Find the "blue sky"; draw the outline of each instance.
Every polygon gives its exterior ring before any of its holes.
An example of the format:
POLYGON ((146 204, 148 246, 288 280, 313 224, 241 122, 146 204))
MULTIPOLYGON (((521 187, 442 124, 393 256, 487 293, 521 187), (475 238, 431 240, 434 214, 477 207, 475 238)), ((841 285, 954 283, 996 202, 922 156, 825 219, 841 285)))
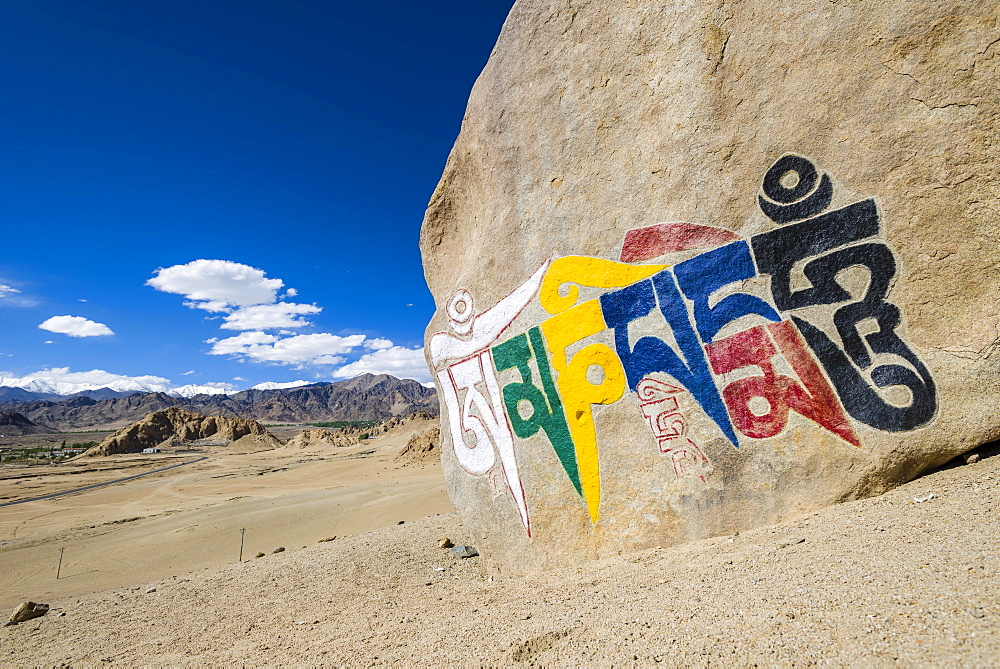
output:
POLYGON ((417 244, 421 217, 457 133, 472 84, 488 58, 512 0, 426 0, 371 3, 285 0, 193 1, 7 0, 0 11, 0 217, 3 233, 0 254, 0 371, 7 380, 34 377, 84 383, 120 377, 156 377, 163 386, 222 384, 243 389, 262 382, 330 381, 370 370, 429 381, 418 350, 433 304, 423 279, 417 244))

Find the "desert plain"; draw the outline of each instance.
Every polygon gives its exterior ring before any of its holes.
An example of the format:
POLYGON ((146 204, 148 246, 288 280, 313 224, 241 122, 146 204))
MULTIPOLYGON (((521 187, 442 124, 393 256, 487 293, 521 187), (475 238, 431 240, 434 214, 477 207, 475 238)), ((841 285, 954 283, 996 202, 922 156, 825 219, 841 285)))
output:
MULTIPOLYGON (((56 466, 0 467, 0 610, 11 608, 24 599, 45 600, 116 588, 239 561, 241 540, 244 560, 279 547, 296 548, 330 536, 343 536, 453 510, 438 467, 394 459, 410 437, 428 429, 430 421, 417 419, 364 444, 340 448, 237 450, 222 444, 197 445, 161 453, 78 458, 56 466), (69 495, 15 504, 10 503, 114 481, 147 472, 151 474, 69 495)), ((295 426, 270 428, 283 441, 304 428, 295 426)))
MULTIPOLYGON (((415 421, 366 444, 325 451, 204 452, 167 454, 155 463, 139 455, 92 463, 78 481, 112 480, 175 459, 208 458, 157 474, 68 496, 0 508, 2 604, 10 608, 24 598, 51 604, 48 615, 0 630, 0 666, 278 666, 506 666, 639 666, 848 665, 990 666, 1000 662, 1000 531, 1000 459, 995 446, 978 449, 983 458, 966 466, 959 461, 878 497, 849 502, 739 534, 662 547, 528 576, 509 576, 492 565, 488 555, 460 560, 438 544, 444 536, 459 544, 476 542, 450 508, 438 462, 408 463, 395 458, 404 443, 427 426, 415 421), (66 547, 61 578, 54 577, 60 547, 66 547), (240 528, 246 527, 244 559, 238 562, 240 528)), ((2 483, 4 497, 38 495, 66 485, 57 475, 15 479, 8 470, 2 483)))

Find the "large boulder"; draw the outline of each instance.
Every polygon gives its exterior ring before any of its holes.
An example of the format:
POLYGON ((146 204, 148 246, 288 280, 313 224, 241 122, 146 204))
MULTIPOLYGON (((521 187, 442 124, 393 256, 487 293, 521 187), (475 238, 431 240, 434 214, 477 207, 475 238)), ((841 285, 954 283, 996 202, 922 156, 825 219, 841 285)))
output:
POLYGON ((482 548, 502 569, 525 570, 742 530, 843 501, 878 494, 1000 434, 1000 5, 949 0, 855 0, 637 2, 622 0, 517 0, 471 97, 461 131, 427 211, 420 237, 425 273, 438 308, 427 330, 426 350, 442 400, 442 459, 452 499, 482 548))

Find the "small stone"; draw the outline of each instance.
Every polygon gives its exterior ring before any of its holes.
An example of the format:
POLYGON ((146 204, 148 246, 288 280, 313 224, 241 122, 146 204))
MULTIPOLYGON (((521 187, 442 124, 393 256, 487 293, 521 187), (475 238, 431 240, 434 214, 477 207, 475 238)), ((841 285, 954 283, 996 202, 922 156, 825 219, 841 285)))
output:
POLYGON ((805 538, 791 538, 780 544, 778 548, 784 548, 795 545, 800 544, 805 542, 805 538))
POLYGON ((146 594, 149 594, 154 593, 158 590, 154 587, 151 587, 146 590, 146 594))
POLYGON ((276 547, 272 552, 272 554, 275 554, 280 553, 285 551, 285 548, 283 547, 276 547))
POLYGON ((443 537, 438 540, 438 544, 440 548, 445 549, 453 547, 454 543, 447 537, 443 537))
POLYGON ((58 614, 58 617, 64 617, 66 616, 66 612, 64 611, 63 611, 58 614))
POLYGON ((973 464, 981 460, 981 455, 975 452, 971 452, 962 455, 963 460, 966 465, 973 464))
POLYGON ((42 604, 26 601, 21 604, 15 609, 6 625, 13 625, 45 615, 49 610, 49 604, 42 604))
POLYGON ((398 521, 397 525, 401 525, 405 524, 405 521, 403 520, 399 520, 401 521, 398 521))
POLYGON ((336 535, 328 537, 323 538, 318 541, 319 543, 330 542, 336 539, 336 535))
POLYGON ((255 558, 260 558, 265 556, 265 553, 261 552, 258 552, 255 556, 255 558))
POLYGON ((450 548, 451 555, 456 558, 471 558, 479 555, 478 551, 473 546, 465 545, 458 545, 450 548))
POLYGON ((932 493, 927 493, 929 494, 919 497, 914 497, 913 499, 915 503, 920 503, 928 501, 934 498, 936 496, 932 493))

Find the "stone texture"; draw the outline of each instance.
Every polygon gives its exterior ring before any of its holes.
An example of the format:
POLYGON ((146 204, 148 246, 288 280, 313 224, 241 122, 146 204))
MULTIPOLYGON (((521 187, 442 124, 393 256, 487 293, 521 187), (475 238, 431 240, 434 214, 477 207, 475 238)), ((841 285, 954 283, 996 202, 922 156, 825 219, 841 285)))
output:
POLYGON ((337 448, 360 444, 359 439, 355 436, 324 429, 303 430, 285 443, 285 448, 309 449, 333 447, 337 448))
MULTIPOLYGON (((462 128, 428 208, 420 238, 426 276, 438 308, 427 329, 427 351, 442 397, 442 460, 452 498, 480 548, 503 569, 522 571, 741 530, 801 514, 832 503, 878 494, 1000 435, 1000 136, 1000 30, 997 4, 930 0, 645 3, 626 0, 518 0, 471 95, 462 128), (697 383, 646 350, 628 373, 608 317, 644 309, 645 293, 616 298, 617 312, 599 300, 625 286, 646 286, 642 269, 626 272, 593 262, 561 262, 568 255, 671 267, 746 241, 754 276, 741 276, 708 299, 712 282, 743 267, 731 254, 691 272, 685 294, 706 290, 700 313, 690 295, 680 304, 700 355, 714 356, 709 374, 697 383), (828 216, 820 229, 798 233, 798 247, 771 254, 775 263, 867 220, 876 230, 810 253, 786 277, 791 293, 809 288, 803 261, 824 260, 828 288, 838 282, 845 295, 812 296, 805 306, 780 304, 778 271, 763 272, 762 235, 828 216), (769 187, 764 175, 785 156, 802 157, 817 170, 816 180, 778 168, 769 187), (566 418, 542 428, 528 406, 529 394, 547 413, 556 398, 566 418), (836 370, 856 370, 865 387, 846 388, 834 378, 836 370), (810 323, 833 343, 822 355, 806 336, 810 323), (615 398, 620 375, 651 379, 640 397, 636 378, 615 398), (860 260, 835 267, 829 257, 850 247, 860 260), (535 342, 541 345, 553 381, 546 389, 535 342), (774 319, 758 310, 727 320, 751 303, 775 309, 774 319), (885 294, 866 301, 874 276, 885 283, 885 294), (737 294, 752 298, 715 311, 720 299, 737 294), (497 355, 525 366, 493 371, 497 355), (714 393, 722 415, 705 409, 714 393), (771 391, 778 406, 752 394, 771 391), (455 409, 443 404, 450 385, 455 409), (598 371, 575 362, 599 361, 598 371), (906 374, 914 391, 898 384, 906 374)), ((628 326, 625 347, 652 335, 674 350, 684 345, 660 314, 676 267, 658 285, 653 310, 628 326)))
POLYGON ((413 436, 408 440, 407 444, 399 453, 396 458, 398 460, 403 460, 411 462, 423 462, 434 461, 439 458, 440 450, 440 429, 436 427, 429 429, 422 433, 413 436))
POLYGON ((99 444, 84 453, 88 456, 102 456, 126 453, 136 453, 177 439, 187 441, 209 438, 229 441, 231 445, 262 448, 275 448, 280 446, 280 442, 256 421, 218 416, 207 416, 171 407, 150 414, 141 420, 117 431, 106 438, 99 444))
POLYGON ((450 553, 452 557, 460 559, 475 557, 479 555, 478 551, 473 546, 467 545, 458 545, 450 548, 450 553))
POLYGON ((49 610, 49 605, 26 601, 18 606, 11 615, 6 625, 13 625, 33 619, 45 615, 49 610))

